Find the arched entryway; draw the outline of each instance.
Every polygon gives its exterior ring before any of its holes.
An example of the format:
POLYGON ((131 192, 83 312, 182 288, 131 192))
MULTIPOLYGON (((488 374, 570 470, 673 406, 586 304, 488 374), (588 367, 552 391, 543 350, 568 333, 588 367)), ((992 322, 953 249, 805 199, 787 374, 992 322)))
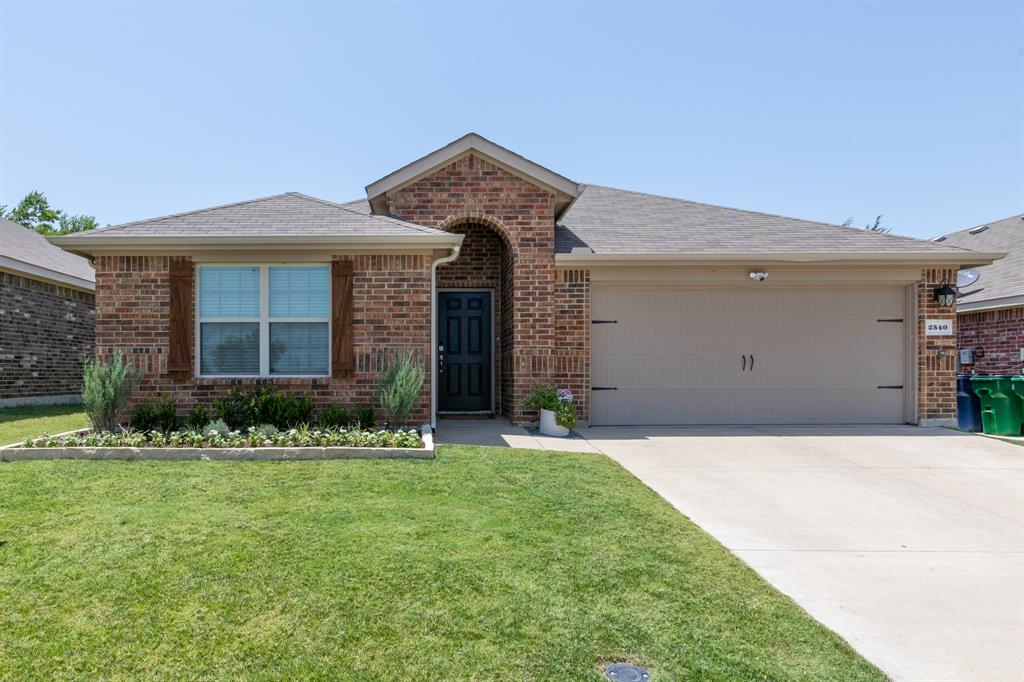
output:
POLYGON ((438 371, 438 414, 484 414, 513 415, 515 330, 513 325, 515 252, 500 224, 481 218, 453 219, 441 229, 464 235, 461 251, 456 261, 437 267, 439 367, 438 371))

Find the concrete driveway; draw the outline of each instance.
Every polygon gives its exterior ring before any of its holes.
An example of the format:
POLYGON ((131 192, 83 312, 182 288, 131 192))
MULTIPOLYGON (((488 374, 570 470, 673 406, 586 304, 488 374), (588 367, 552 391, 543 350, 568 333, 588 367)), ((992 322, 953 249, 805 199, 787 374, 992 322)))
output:
POLYGON ((820 621, 841 635, 867 658, 898 680, 1024 680, 1024 446, 944 430, 895 427, 597 428, 583 429, 592 447, 612 457, 712 535, 820 621))

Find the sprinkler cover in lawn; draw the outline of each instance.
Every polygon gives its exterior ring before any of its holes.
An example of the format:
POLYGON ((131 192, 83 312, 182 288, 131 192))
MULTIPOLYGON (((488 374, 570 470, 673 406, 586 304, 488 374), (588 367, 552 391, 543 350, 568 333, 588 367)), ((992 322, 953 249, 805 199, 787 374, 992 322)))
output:
POLYGON ((650 679, 650 675, 647 670, 636 665, 625 663, 615 663, 607 666, 604 672, 606 678, 620 682, 646 682, 650 679))

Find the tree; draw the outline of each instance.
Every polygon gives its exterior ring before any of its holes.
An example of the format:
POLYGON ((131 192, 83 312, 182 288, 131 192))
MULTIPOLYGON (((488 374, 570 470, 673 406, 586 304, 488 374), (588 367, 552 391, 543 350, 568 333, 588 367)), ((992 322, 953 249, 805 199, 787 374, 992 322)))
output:
POLYGON ((36 190, 31 190, 14 208, 10 209, 5 205, 0 205, 0 216, 14 222, 45 235, 67 234, 89 230, 99 227, 95 217, 87 215, 70 215, 61 210, 52 208, 44 194, 36 190))
MULTIPOLYGON (((882 225, 881 222, 883 216, 880 214, 876 216, 875 221, 864 226, 864 230, 885 234, 891 232, 892 228, 882 225)), ((842 223, 842 226, 847 227, 851 227, 854 220, 851 216, 842 223)))

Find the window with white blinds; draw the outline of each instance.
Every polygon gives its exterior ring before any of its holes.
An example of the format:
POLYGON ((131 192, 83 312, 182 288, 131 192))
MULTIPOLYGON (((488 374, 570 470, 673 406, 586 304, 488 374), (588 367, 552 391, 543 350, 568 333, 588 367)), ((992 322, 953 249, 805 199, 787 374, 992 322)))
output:
POLYGON ((330 374, 330 270, 327 265, 203 265, 198 267, 197 336, 199 372, 200 376, 326 376, 330 374))

